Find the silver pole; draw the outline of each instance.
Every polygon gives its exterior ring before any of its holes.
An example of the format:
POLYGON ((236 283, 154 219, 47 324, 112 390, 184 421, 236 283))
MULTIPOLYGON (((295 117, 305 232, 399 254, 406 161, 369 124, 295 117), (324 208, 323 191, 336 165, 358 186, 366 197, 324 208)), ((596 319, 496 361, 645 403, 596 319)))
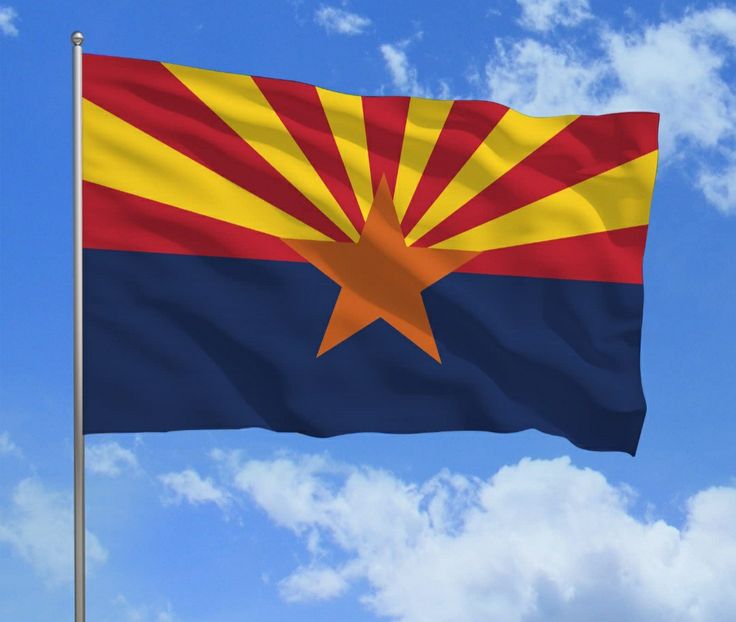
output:
POLYGON ((85 622, 85 500, 83 414, 83 337, 82 309, 83 305, 82 240, 82 50, 83 36, 81 32, 75 31, 71 36, 73 55, 73 131, 74 153, 73 173, 74 187, 73 192, 74 202, 73 211, 74 233, 74 392, 74 586, 75 622, 85 622))

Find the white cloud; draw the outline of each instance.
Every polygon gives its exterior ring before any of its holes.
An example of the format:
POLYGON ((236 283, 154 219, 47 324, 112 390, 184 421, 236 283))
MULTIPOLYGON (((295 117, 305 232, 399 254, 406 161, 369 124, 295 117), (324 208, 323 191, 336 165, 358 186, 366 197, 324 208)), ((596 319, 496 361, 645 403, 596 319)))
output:
POLYGON ((619 32, 609 29, 600 30, 599 52, 591 52, 563 43, 554 45, 527 38, 520 40, 496 40, 496 52, 485 67, 489 97, 531 114, 544 115, 577 112, 593 114, 626 110, 653 110, 661 113, 661 148, 665 162, 686 160, 695 169, 706 198, 725 212, 736 212, 736 205, 730 171, 703 165, 702 160, 712 160, 723 150, 733 152, 736 147, 736 91, 728 75, 736 58, 736 11, 724 7, 688 13, 682 18, 647 26, 635 32, 619 32))
POLYGON ((443 80, 439 80, 436 90, 420 82, 417 68, 409 59, 407 51, 412 42, 423 38, 423 33, 419 31, 411 37, 396 43, 383 43, 379 48, 394 87, 402 94, 416 97, 449 99, 451 96, 449 84, 443 80))
POLYGON ((360 600, 378 615, 402 622, 485 622, 492 619, 507 622, 586 622, 593 619, 626 620, 632 622, 724 622, 736 618, 736 528, 736 487, 706 489, 690 498, 682 527, 641 518, 631 509, 631 490, 612 485, 597 471, 575 468, 568 459, 524 461, 504 468, 486 481, 443 472, 420 485, 408 483, 383 470, 335 465, 322 458, 305 457, 245 462, 235 469, 235 487, 247 493, 273 520, 303 537, 308 545, 316 533, 333 544, 334 563, 324 549, 314 553, 312 563, 297 569, 280 584, 283 597, 292 601, 335 598, 351 586, 363 592, 360 600))
POLYGON ((0 456, 5 455, 14 455, 18 456, 22 454, 21 453, 18 447, 14 444, 10 438, 9 434, 6 432, 2 432, 4 433, 0 433, 0 456))
POLYGON ((699 186, 709 202, 725 213, 733 212, 736 207, 736 153, 731 154, 729 163, 721 169, 716 168, 711 170, 705 170, 701 171, 698 181, 699 186))
POLYGON ((692 14, 679 21, 665 22, 646 29, 636 37, 619 33, 607 33, 605 40, 609 66, 619 85, 609 96, 608 108, 623 109, 643 108, 662 111, 663 137, 672 139, 666 145, 671 152, 684 140, 702 147, 713 147, 736 134, 736 92, 722 70, 728 59, 736 60, 736 11, 727 9, 712 9, 692 14))
POLYGON ((304 524, 314 524, 317 520, 315 508, 321 498, 327 494, 324 488, 324 480, 320 481, 315 477, 317 473, 326 474, 330 469, 329 464, 323 457, 309 456, 296 462, 288 458, 281 458, 267 462, 251 461, 238 468, 232 461, 231 466, 237 469, 233 482, 237 488, 250 494, 258 505, 269 508, 269 514, 279 525, 297 530, 304 524))
POLYGON ((131 450, 124 448, 116 442, 104 442, 97 444, 88 446, 85 451, 85 461, 86 467, 92 473, 114 477, 120 475, 124 470, 129 469, 135 471, 139 469, 139 464, 136 456, 131 450))
POLYGON ((606 64, 598 60, 591 60, 584 57, 574 49, 565 45, 557 47, 539 42, 532 38, 513 42, 496 40, 496 54, 486 66, 487 83, 491 98, 530 114, 543 116, 569 113, 573 111, 583 113, 598 113, 606 106, 596 91, 597 85, 605 78, 606 64))
POLYGON ((168 501, 175 503, 187 502, 194 505, 213 503, 222 510, 229 504, 230 498, 227 492, 217 487, 210 478, 203 478, 195 471, 190 468, 180 472, 172 472, 158 476, 160 481, 164 484, 170 494, 168 501))
POLYGON ((341 595, 348 587, 348 582, 341 571, 326 567, 319 567, 311 566, 304 568, 300 568, 280 583, 280 591, 283 598, 289 602, 298 602, 310 600, 327 600, 341 595))
POLYGON ((578 25, 583 21, 592 17, 590 11, 588 0, 517 0, 522 12, 519 22, 523 27, 540 32, 546 32, 558 26, 565 26, 569 27, 578 25))
POLYGON ((417 70, 410 61, 406 52, 407 43, 403 42, 396 44, 382 44, 379 48, 394 86, 403 94, 419 97, 431 97, 428 89, 419 83, 417 70))
POLYGON ((18 15, 14 8, 7 6, 0 6, 0 30, 3 35, 13 37, 19 34, 15 21, 18 15))
POLYGON ((329 6, 322 6, 315 11, 315 21, 327 31, 347 35, 355 35, 362 34, 372 23, 370 19, 364 16, 335 7, 329 6))
MULTIPOLYGON (((29 478, 21 481, 14 490, 11 507, 6 511, 0 512, 0 542, 9 545, 12 550, 30 565, 43 579, 52 584, 68 583, 72 581, 73 573, 73 517, 71 496, 49 490, 37 480, 29 478)), ((96 537, 88 532, 86 538, 88 564, 100 563, 106 560, 107 554, 96 537)))

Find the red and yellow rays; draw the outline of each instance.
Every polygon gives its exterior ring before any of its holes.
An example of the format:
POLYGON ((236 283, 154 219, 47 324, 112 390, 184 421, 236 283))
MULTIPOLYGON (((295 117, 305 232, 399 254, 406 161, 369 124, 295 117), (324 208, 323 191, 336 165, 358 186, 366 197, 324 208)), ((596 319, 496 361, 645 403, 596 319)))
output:
MULTIPOLYGON (((404 246, 432 253, 466 257, 451 270, 523 276, 641 283, 641 261, 657 159, 657 114, 627 113, 599 116, 528 117, 493 102, 431 100, 402 97, 364 97, 338 93, 300 83, 203 70, 155 62, 87 55, 84 62, 84 119, 85 247, 298 261, 304 258, 318 265, 313 243, 367 244, 362 234, 375 203, 383 179, 404 246)), ((414 338, 415 343, 434 356, 431 344, 414 338)), ((374 308, 368 315, 387 318, 374 308)))

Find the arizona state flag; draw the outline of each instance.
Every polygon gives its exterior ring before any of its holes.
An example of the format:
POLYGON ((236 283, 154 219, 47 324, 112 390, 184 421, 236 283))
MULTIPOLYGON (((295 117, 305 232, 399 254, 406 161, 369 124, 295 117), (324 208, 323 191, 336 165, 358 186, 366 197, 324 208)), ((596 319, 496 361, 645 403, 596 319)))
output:
POLYGON ((348 95, 292 81, 231 74, 150 61, 85 55, 83 81, 84 433, 257 427, 322 436, 369 431, 400 433, 448 430, 518 431, 531 428, 566 437, 582 448, 635 452, 645 412, 639 363, 642 310, 642 260, 657 159, 657 114, 636 112, 595 116, 528 117, 495 102, 348 95))

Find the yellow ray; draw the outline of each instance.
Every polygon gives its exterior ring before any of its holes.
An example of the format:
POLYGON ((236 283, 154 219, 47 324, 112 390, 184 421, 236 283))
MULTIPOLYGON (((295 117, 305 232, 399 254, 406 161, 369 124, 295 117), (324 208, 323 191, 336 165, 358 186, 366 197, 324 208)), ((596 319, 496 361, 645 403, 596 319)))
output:
POLYGON ((329 190, 256 84, 250 76, 206 70, 164 63, 167 68, 190 90, 211 109, 345 233, 353 240, 358 240, 358 233, 329 190))
POLYGON ((492 220, 437 244, 432 248, 476 251, 491 250, 636 226, 647 224, 657 163, 657 151, 653 151, 603 173, 492 220))
POLYGON ((84 125, 83 132, 83 176, 85 180, 192 212, 283 238, 318 240, 330 240, 326 236, 179 152, 89 101, 83 100, 84 125))
POLYGON ((317 91, 340 154, 347 171, 353 191, 356 196, 363 218, 367 218, 373 199, 373 193, 362 102, 362 97, 335 92, 317 87, 317 91))
POLYGON ((452 101, 434 100, 411 97, 409 107, 397 176, 396 187, 394 194, 394 202, 399 220, 402 220, 439 136, 453 103, 452 101))
POLYGON ((483 142, 476 150, 427 211, 407 237, 407 243, 412 244, 483 190, 576 119, 577 115, 542 118, 530 117, 509 109, 483 142))

